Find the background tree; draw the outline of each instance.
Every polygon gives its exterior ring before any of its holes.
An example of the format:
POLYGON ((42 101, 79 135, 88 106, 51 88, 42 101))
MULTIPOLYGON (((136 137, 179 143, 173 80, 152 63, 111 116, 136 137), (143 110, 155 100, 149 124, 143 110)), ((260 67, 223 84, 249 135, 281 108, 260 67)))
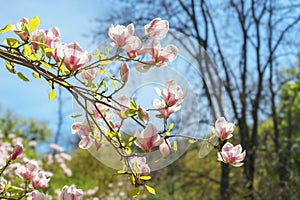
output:
MULTIPOLYGON (((214 118, 217 113, 224 114, 223 103, 221 99, 213 100, 213 96, 222 97, 221 91, 211 91, 210 88, 218 88, 221 78, 224 85, 232 113, 238 125, 241 144, 247 151, 247 157, 244 167, 244 178, 241 182, 247 189, 244 194, 244 198, 254 199, 255 195, 259 193, 254 183, 256 171, 257 153, 259 141, 266 136, 258 134, 259 124, 268 117, 272 118, 272 140, 275 147, 276 157, 279 161, 276 166, 279 189, 288 193, 280 197, 284 199, 290 195, 285 184, 287 175, 285 163, 286 152, 281 151, 281 141, 278 121, 279 117, 278 102, 279 95, 278 90, 286 81, 278 82, 279 66, 283 64, 292 66, 289 60, 295 60, 295 56, 298 52, 299 41, 295 40, 299 37, 300 4, 293 1, 276 1, 266 0, 258 1, 230 0, 214 3, 201 0, 197 1, 193 0, 184 1, 180 0, 171 1, 167 0, 159 1, 125 1, 119 0, 118 7, 113 14, 104 19, 98 20, 101 24, 100 31, 103 35, 103 23, 112 23, 129 24, 130 20, 144 24, 148 22, 155 17, 160 17, 170 21, 170 27, 190 37, 210 53, 218 68, 211 67, 201 61, 201 50, 192 49, 192 55, 198 59, 199 70, 202 76, 203 86, 209 107, 214 118), (217 73, 221 77, 216 77, 217 73)), ((225 164, 222 167, 220 191, 222 199, 230 199, 230 195, 233 191, 233 187, 230 187, 229 178, 229 168, 225 164)), ((187 51, 192 47, 187 46, 187 51)))

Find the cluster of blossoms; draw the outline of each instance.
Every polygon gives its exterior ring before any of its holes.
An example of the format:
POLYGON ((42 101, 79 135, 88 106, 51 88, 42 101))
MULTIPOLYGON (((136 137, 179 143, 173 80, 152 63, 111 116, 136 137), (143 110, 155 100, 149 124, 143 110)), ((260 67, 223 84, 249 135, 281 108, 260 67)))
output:
POLYGON ((165 47, 161 47, 160 40, 165 38, 169 30, 169 25, 168 21, 157 18, 152 20, 149 24, 145 25, 145 36, 141 39, 134 35, 134 24, 129 24, 128 26, 118 25, 117 26, 111 25, 108 31, 109 37, 113 40, 112 44, 114 47, 123 49, 127 54, 129 58, 133 59, 139 56, 147 54, 151 55, 151 60, 140 62, 136 64, 136 69, 139 71, 144 72, 148 70, 153 66, 157 66, 158 67, 167 65, 167 63, 176 59, 178 52, 178 48, 175 46, 170 44, 165 47), (143 44, 142 40, 146 39, 153 39, 150 43, 143 44))
MULTIPOLYGON (((246 151, 243 151, 242 147, 240 144, 235 146, 229 142, 226 142, 223 146, 220 153, 219 151, 218 154, 218 159, 223 162, 226 163, 230 164, 235 167, 239 167, 243 165, 242 161, 244 160, 246 155, 246 151)), ((224 117, 221 117, 215 121, 215 127, 212 127, 213 131, 220 140, 223 141, 230 139, 233 135, 232 133, 235 129, 235 125, 232 123, 228 123, 224 117)))
MULTIPOLYGON (((57 190, 56 195, 56 199, 59 200, 82 200, 84 195, 83 191, 80 189, 78 189, 73 185, 69 186, 65 186, 61 189, 63 190, 57 190)), ((34 190, 34 191, 28 194, 27 199, 32 200, 52 200, 52 198, 51 196, 38 191, 39 190, 34 190)))
MULTIPOLYGON (((133 23, 127 26, 119 25, 111 25, 108 30, 108 35, 112 41, 106 49, 106 56, 97 49, 97 54, 93 55, 83 50, 76 41, 69 44, 62 42, 59 29, 55 27, 48 30, 38 29, 39 19, 36 17, 31 19, 23 18, 16 23, 1 30, 3 32, 11 30, 19 36, 22 42, 14 39, 5 39, 6 49, 17 53, 9 56, 10 60, 6 56, 2 57, 7 61, 7 69, 15 74, 14 63, 20 64, 24 61, 24 65, 34 71, 34 78, 44 78, 51 88, 49 95, 51 101, 55 96, 54 90, 56 86, 63 87, 73 95, 74 99, 83 110, 84 114, 78 114, 84 118, 81 122, 74 123, 71 128, 72 133, 80 136, 79 148, 88 149, 94 146, 98 150, 104 145, 112 145, 117 152, 125 166, 126 170, 123 174, 129 175, 132 183, 136 186, 144 186, 150 193, 155 194, 155 190, 145 183, 151 178, 150 174, 151 170, 146 159, 148 154, 156 150, 160 151, 161 157, 166 160, 177 148, 177 142, 169 140, 170 138, 181 137, 198 141, 205 141, 209 143, 206 139, 200 138, 185 137, 179 134, 171 133, 174 124, 170 122, 170 116, 182 108, 182 104, 187 94, 174 80, 167 81, 162 89, 154 88, 160 99, 154 99, 152 108, 146 109, 137 104, 136 100, 125 95, 120 95, 115 99, 116 94, 124 87, 130 77, 130 66, 133 62, 136 71, 145 72, 154 67, 163 67, 178 57, 178 48, 171 44, 162 47, 161 42, 169 32, 169 23, 159 18, 153 20, 144 26, 144 35, 140 37, 135 34, 135 29, 133 23), (133 120, 139 126, 130 133, 131 137, 124 136, 122 128, 125 120, 133 120), (164 127, 159 130, 150 118, 149 111, 158 113, 154 116, 163 121, 164 127), (112 63, 119 63, 119 78, 111 74, 107 68, 112 63), (72 84, 69 78, 74 78, 82 85, 78 86, 72 84), (100 82, 96 76, 102 76, 100 82), (17 55, 24 55, 20 59, 17 55), (93 58, 97 61, 91 63, 93 58)), ((237 167, 242 165, 246 154, 240 145, 234 146, 230 143, 225 141, 231 137, 234 129, 234 124, 226 122, 225 118, 219 118, 216 122, 213 131, 219 139, 220 152, 218 152, 219 160, 237 167)), ((50 199, 35 189, 47 187, 51 174, 39 169, 37 161, 26 160, 25 165, 19 166, 16 174, 31 185, 26 184, 26 189, 30 189, 29 199, 50 199)), ((59 154, 46 156, 49 165, 56 161, 67 176, 71 176, 71 172, 64 163, 70 159, 59 146, 52 144, 51 147, 59 154)), ((56 192, 60 199, 82 199, 83 192, 72 186, 65 186, 61 191, 56 192)), ((23 147, 16 144, 12 154, 4 153, 0 150, 1 155, 10 156, 9 162, 14 160, 21 154, 23 147)), ((5 169, 8 165, 5 159, 0 155, 0 168, 5 169)), ((6 180, 0 178, 0 189, 6 184, 6 180)), ((18 76, 23 80, 28 81, 26 77, 18 72, 18 76)))
POLYGON ((50 153, 45 155, 44 158, 45 156, 47 166, 50 166, 54 164, 56 162, 63 171, 65 175, 69 177, 72 176, 72 172, 70 168, 67 167, 66 163, 67 161, 71 161, 72 157, 68 154, 63 152, 63 148, 56 144, 50 144, 50 148, 52 148, 55 152, 55 154, 50 153))
MULTIPOLYGON (((142 131, 136 130, 134 137, 131 141, 145 153, 151 152, 156 146, 160 151, 164 159, 171 153, 171 145, 169 141, 164 135, 160 134, 154 124, 148 124, 149 118, 148 111, 142 107, 137 105, 134 100, 125 95, 121 95, 111 104, 105 97, 95 104, 90 106, 91 113, 93 114, 93 120, 86 119, 82 122, 77 122, 72 125, 72 133, 77 134, 82 138, 79 144, 80 148, 88 149, 93 145, 98 149, 108 141, 117 145, 120 140, 118 133, 124 120, 137 116, 141 122, 145 124, 142 131), (101 140, 103 133, 106 137, 101 140)), ((129 57, 122 64, 120 68, 120 78, 121 82, 126 83, 128 79, 130 71, 128 60, 131 61, 137 60, 135 67, 138 71, 143 72, 147 71, 153 66, 159 67, 167 65, 167 62, 173 61, 177 57, 178 51, 177 47, 170 44, 163 48, 161 46, 160 41, 166 37, 169 29, 168 21, 157 18, 145 26, 145 35, 140 38, 134 35, 134 24, 129 24, 128 26, 118 25, 111 25, 108 31, 108 35, 112 39, 111 46, 116 48, 117 53, 124 53, 129 57), (151 60, 138 62, 145 54, 150 55, 151 60)), ((156 92, 163 100, 154 99, 152 110, 159 112, 155 117, 167 119, 176 111, 180 110, 180 105, 186 95, 178 85, 174 79, 166 83, 162 91, 156 87, 156 92)), ((146 170, 150 173, 150 169, 146 162, 146 157, 141 157, 138 159, 131 157, 129 163, 132 163, 134 159, 138 166, 144 166, 137 169, 141 170, 136 174, 144 174, 146 170)), ((86 81, 92 82, 96 78, 97 72, 92 68, 82 72, 82 78, 86 81)), ((131 172, 132 167, 128 166, 131 172)))
MULTIPOLYGON (((10 199, 11 196, 15 196, 17 194, 11 193, 17 188, 21 192, 19 196, 26 196, 27 199, 35 200, 39 200, 41 199, 45 200, 52 199, 52 197, 39 191, 40 190, 49 187, 49 182, 54 173, 41 169, 41 165, 43 165, 42 161, 31 160, 26 157, 24 153, 23 138, 19 137, 14 134, 9 134, 8 137, 9 141, 3 141, 3 137, 0 137, 0 198, 10 199), (14 186, 12 188, 11 183, 8 179, 12 180, 20 177, 23 182, 19 187, 14 186)), ((56 199, 67 200, 74 199, 78 200, 83 199, 83 190, 78 189, 74 186, 64 186, 61 191, 59 190, 58 194, 56 199)), ((64 161, 58 161, 64 158, 64 159, 69 160, 71 156, 63 152, 59 152, 56 157, 56 162, 60 163, 64 163, 64 161)), ((57 150, 61 150, 61 148, 57 145, 52 144, 51 147, 57 150)), ((49 159, 46 159, 46 165, 49 166, 49 162, 54 162, 49 159)))
POLYGON ((74 71, 87 64, 91 59, 91 55, 87 51, 83 51, 80 46, 77 42, 73 42, 69 44, 66 44, 60 41, 60 30, 56 27, 52 27, 51 29, 47 30, 40 29, 30 30, 30 27, 28 25, 29 19, 24 17, 18 21, 14 26, 13 24, 12 30, 25 42, 31 42, 31 49, 34 51, 40 50, 42 48, 49 50, 53 59, 58 63, 62 61, 65 66, 68 70, 74 71))

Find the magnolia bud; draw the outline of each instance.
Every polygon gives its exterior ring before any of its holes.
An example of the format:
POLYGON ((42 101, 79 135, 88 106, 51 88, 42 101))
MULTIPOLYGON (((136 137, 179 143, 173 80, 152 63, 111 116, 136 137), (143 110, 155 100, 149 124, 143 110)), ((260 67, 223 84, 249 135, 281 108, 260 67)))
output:
POLYGON ((84 80, 92 82, 96 77, 97 75, 97 70, 96 70, 92 68, 87 70, 86 70, 80 73, 81 76, 84 80))
POLYGON ((164 20, 163 20, 160 18, 154 18, 150 23, 145 26, 145 32, 147 36, 147 37, 160 40, 164 38, 166 35, 169 29, 169 25, 168 21, 164 20))
POLYGON ((147 111, 141 107, 140 106, 138 112, 141 119, 144 123, 147 123, 148 119, 149 121, 149 116, 147 111))
POLYGON ((19 144, 16 144, 11 155, 10 160, 12 160, 12 161, 16 159, 18 156, 22 154, 24 148, 22 144, 21 143, 17 143, 19 144))
POLYGON ((64 186, 62 189, 62 191, 60 197, 61 200, 82 200, 83 198, 83 191, 81 189, 77 189, 73 184, 72 186, 68 187, 70 186, 64 186))
POLYGON ((170 150, 170 142, 167 140, 166 140, 161 144, 160 144, 159 148, 161 155, 162 153, 163 158, 167 158, 169 155, 171 151, 170 150))
POLYGON ((128 64, 125 62, 124 62, 121 67, 120 72, 121 79, 124 83, 127 82, 130 69, 129 68, 128 64))

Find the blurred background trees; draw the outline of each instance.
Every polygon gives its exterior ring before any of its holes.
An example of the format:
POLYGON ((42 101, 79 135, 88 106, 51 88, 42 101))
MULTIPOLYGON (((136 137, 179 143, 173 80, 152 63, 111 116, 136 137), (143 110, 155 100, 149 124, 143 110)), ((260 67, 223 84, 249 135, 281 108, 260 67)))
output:
MULTIPOLYGON (((290 167, 293 155, 289 152, 292 147, 298 144, 297 129, 292 122, 298 119, 296 113, 292 113, 287 110, 297 110, 290 101, 294 101, 297 87, 289 85, 299 77, 295 74, 287 76, 286 72, 297 68, 297 56, 299 49, 300 7, 300 3, 293 1, 276 1, 266 0, 256 1, 232 0, 211 2, 203 0, 177 0, 149 1, 145 0, 135 1, 121 1, 117 3, 118 7, 113 14, 98 20, 100 25, 99 32, 95 35, 105 34, 107 25, 111 23, 127 25, 131 22, 137 22, 141 25, 145 24, 157 16, 169 21, 171 28, 184 34, 194 40, 207 51, 216 64, 216 69, 201 60, 201 49, 194 49, 190 52, 199 61, 198 66, 202 76, 203 86, 208 103, 209 107, 214 118, 219 114, 224 115, 236 121, 239 128, 240 142, 247 151, 247 157, 243 170, 243 176, 238 184, 231 180, 229 169, 226 165, 222 166, 220 182, 220 194, 222 199, 230 199, 236 190, 235 185, 244 190, 239 198, 252 199, 295 199, 295 192, 290 183, 291 178, 296 175, 290 167), (269 166, 272 171, 272 188, 261 188, 259 184, 265 181, 265 185, 270 184, 269 179, 262 180, 258 174, 263 166, 269 166), (220 88, 220 79, 226 90, 227 99, 231 109, 225 112, 223 107, 224 99, 212 100, 214 96, 223 96, 217 91, 211 91, 211 88, 220 88), (268 123, 268 131, 259 131, 268 123), (263 155, 268 156, 268 162, 260 157, 263 155), (262 195, 273 193, 273 197, 262 195), (286 71, 282 71, 282 66, 286 66, 286 71)), ((193 47, 187 44, 186 51, 193 47)), ((203 185, 198 185, 200 190, 203 185)))

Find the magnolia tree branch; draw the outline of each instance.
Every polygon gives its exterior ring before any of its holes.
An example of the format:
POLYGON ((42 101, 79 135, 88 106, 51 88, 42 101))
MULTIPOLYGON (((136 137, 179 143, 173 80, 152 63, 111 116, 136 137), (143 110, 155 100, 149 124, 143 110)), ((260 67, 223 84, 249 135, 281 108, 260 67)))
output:
MULTIPOLYGON (((101 53, 98 49, 96 55, 83 51, 77 42, 66 44, 60 41, 60 31, 55 27, 48 30, 37 29, 40 21, 37 17, 31 19, 23 18, 16 25, 9 25, 0 30, 0 34, 9 31, 14 32, 20 39, 9 38, 5 39, 4 44, 0 46, 0 58, 4 60, 9 71, 25 81, 30 81, 15 67, 19 66, 24 67, 32 71, 34 77, 44 79, 50 87, 49 100, 55 99, 55 89, 59 87, 63 88, 72 95, 74 100, 83 112, 78 115, 82 121, 72 124, 72 133, 79 135, 81 140, 79 144, 79 148, 90 149, 93 145, 98 150, 104 145, 110 145, 120 158, 126 168, 119 173, 129 175, 131 182, 136 186, 143 185, 150 193, 155 194, 155 190, 146 184, 151 178, 150 174, 151 170, 146 159, 149 154, 157 148, 164 159, 177 151, 177 142, 168 140, 179 138, 189 140, 190 143, 203 142, 219 151, 218 156, 220 161, 230 164, 236 167, 241 166, 246 154, 240 145, 234 146, 225 140, 231 138, 235 127, 234 123, 229 123, 222 117, 217 120, 213 129, 212 137, 204 138, 173 133, 174 123, 170 123, 170 116, 181 109, 181 104, 187 95, 174 80, 169 80, 161 91, 158 87, 155 92, 162 98, 153 100, 153 108, 143 109, 134 99, 124 95, 113 98, 122 91, 128 80, 131 64, 142 73, 154 67, 163 67, 169 62, 175 60, 178 54, 178 48, 172 44, 162 47, 160 41, 166 37, 169 29, 168 21, 157 18, 145 26, 145 35, 141 37, 135 36, 133 23, 126 27, 121 25, 110 27, 108 33, 110 37, 114 54, 110 56, 110 47, 106 47, 106 54, 101 53), (127 137, 122 128, 125 120, 132 120, 136 125, 135 135, 127 137), (154 124, 149 123, 149 111, 159 113, 155 116, 163 121, 163 131, 158 131, 154 124), (112 75, 108 72, 108 68, 121 62, 120 76, 112 75), (97 76, 102 76, 98 82, 97 76), (74 80, 80 85, 75 85, 74 80)), ((6 168, 6 164, 1 170, 0 178, 6 168)), ((7 198, 7 196, 1 194, 0 197, 7 198)), ((25 189, 24 196, 28 193, 25 189)), ((34 180, 28 179, 28 183, 34 180)))

